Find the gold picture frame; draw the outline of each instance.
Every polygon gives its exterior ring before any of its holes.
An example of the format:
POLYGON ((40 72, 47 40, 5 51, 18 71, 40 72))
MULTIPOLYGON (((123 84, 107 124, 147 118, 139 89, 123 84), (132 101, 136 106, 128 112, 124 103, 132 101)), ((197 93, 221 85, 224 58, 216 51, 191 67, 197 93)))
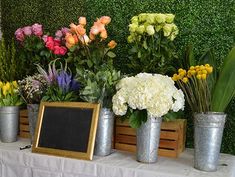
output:
POLYGON ((75 158, 88 160, 92 160, 94 150, 95 140, 99 114, 100 106, 99 104, 88 103, 84 102, 41 102, 38 117, 32 149, 32 152, 39 153, 43 153, 53 155, 75 158), (74 136, 73 130, 76 134, 74 136), (79 121, 81 118, 81 124, 79 121), (66 128, 67 124, 69 127, 66 128), (58 130, 55 128, 59 127, 58 130), (85 135, 84 130, 86 133, 85 135))

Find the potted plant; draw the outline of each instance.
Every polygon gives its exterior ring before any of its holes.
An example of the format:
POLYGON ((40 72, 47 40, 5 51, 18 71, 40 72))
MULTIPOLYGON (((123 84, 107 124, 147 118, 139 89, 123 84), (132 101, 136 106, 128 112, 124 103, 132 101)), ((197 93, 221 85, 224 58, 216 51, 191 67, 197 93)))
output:
POLYGON ((28 76, 22 80, 19 81, 19 88, 20 94, 22 97, 22 98, 27 105, 28 114, 29 126, 30 133, 31 139, 31 144, 33 141, 35 128, 37 120, 39 108, 39 105, 45 91, 46 87, 46 81, 44 77, 40 74, 35 74, 32 76, 28 76))
POLYGON ((177 82, 179 86, 183 91, 185 95, 187 101, 191 109, 194 113, 194 146, 195 150, 194 157, 194 167, 200 170, 207 171, 216 171, 218 162, 221 143, 223 134, 223 130, 225 122, 226 115, 224 112, 227 106, 233 98, 235 89, 235 84, 234 79, 235 75, 233 67, 235 63, 235 48, 233 48, 223 62, 224 62, 221 68, 218 72, 218 77, 214 77, 213 72, 213 68, 210 64, 191 66, 188 71, 183 69, 179 69, 177 74, 174 74, 172 78, 177 82))
POLYGON ((0 82, 0 132, 0 138, 2 142, 15 142, 17 139, 18 129, 19 111, 19 107, 22 103, 19 93, 18 89, 18 85, 16 81, 12 81, 14 82, 5 82, 7 83, 0 82))
POLYGON ((167 114, 171 110, 176 112, 184 108, 184 97, 183 92, 175 87, 173 81, 170 77, 158 74, 141 73, 133 77, 127 77, 120 80, 116 87, 117 91, 112 99, 113 105, 113 110, 116 115, 122 116, 128 114, 130 126, 137 129, 137 160, 141 162, 152 163, 157 162, 157 155, 158 147, 160 136, 160 129, 162 117, 167 114))
POLYGON ((70 29, 65 38, 66 40, 66 45, 70 51, 68 54, 70 56, 68 59, 70 63, 72 60, 76 68, 76 79, 80 81, 81 85, 80 97, 85 101, 95 103, 100 103, 101 107, 95 145, 95 155, 105 156, 111 153, 112 144, 112 140, 114 121, 114 116, 111 107, 112 101, 112 97, 115 91, 115 85, 119 80, 121 76, 119 71, 115 70, 113 66, 113 59, 116 55, 112 51, 117 45, 114 40, 108 40, 108 34, 106 28, 107 25, 111 22, 111 18, 107 16, 103 16, 97 19, 96 21, 90 29, 89 35, 86 34, 86 17, 79 17, 79 24, 77 25, 73 23, 70 25, 70 29))

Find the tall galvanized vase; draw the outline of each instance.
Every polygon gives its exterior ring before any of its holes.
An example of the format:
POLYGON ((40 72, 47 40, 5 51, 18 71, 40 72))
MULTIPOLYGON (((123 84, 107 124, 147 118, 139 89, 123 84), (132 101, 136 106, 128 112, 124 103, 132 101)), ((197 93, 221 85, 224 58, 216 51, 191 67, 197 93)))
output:
POLYGON ((95 149, 94 154, 100 156, 107 156, 107 155, 111 154, 112 146, 112 142, 114 123, 114 115, 112 111, 110 109, 106 108, 102 108, 100 112, 98 123, 96 138, 95 143, 95 149))
POLYGON ((2 142, 7 143, 18 141, 17 140, 19 117, 19 107, 17 106, 3 106, 5 107, 0 107, 0 138, 2 142))
POLYGON ((28 104, 27 106, 28 114, 29 126, 31 141, 31 145, 33 142, 34 138, 34 134, 37 121, 39 109, 39 104, 28 104))
POLYGON ((195 150, 194 155, 194 166, 196 169, 209 172, 216 171, 218 163, 223 132, 225 122, 226 118, 226 114, 218 112, 210 112, 206 113, 198 113, 194 114, 194 146, 195 150))
POLYGON ((147 122, 141 125, 140 128, 137 129, 137 161, 145 163, 154 163, 157 161, 158 157, 158 149, 159 145, 160 135, 161 126, 162 118, 150 118, 150 116, 147 120, 147 122))

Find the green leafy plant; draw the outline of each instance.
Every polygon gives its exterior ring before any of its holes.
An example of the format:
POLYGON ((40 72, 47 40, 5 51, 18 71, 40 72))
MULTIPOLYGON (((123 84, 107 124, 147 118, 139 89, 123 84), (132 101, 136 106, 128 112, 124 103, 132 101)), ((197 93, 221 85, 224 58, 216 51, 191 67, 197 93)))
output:
POLYGON ((96 103, 100 103, 103 107, 110 108, 112 107, 112 97, 115 93, 115 87, 117 83, 121 78, 121 76, 120 71, 117 71, 113 69, 108 68, 104 68, 99 71, 95 73, 89 70, 80 70, 82 71, 77 70, 77 78, 81 83, 83 87, 81 88, 80 95, 82 99, 88 102, 96 103))
POLYGON ((9 45, 7 45, 3 37, 0 42, 0 77, 2 81, 11 81, 19 79, 22 75, 21 71, 22 67, 22 63, 21 62, 17 56, 14 42, 13 39, 9 45))
POLYGON ((178 33, 178 28, 173 22, 175 16, 172 14, 148 13, 142 13, 137 16, 132 17, 131 22, 129 26, 130 35, 128 37, 128 42, 134 44, 129 52, 130 56, 130 64, 128 64, 129 68, 133 70, 135 74, 141 72, 159 73, 163 74, 170 73, 174 71, 173 60, 177 58, 173 41, 178 33))
POLYGON ((22 101, 19 93, 18 86, 17 82, 15 81, 11 82, 7 82, 5 83, 0 81, 0 106, 18 106, 22 104, 22 101))
POLYGON ((235 47, 233 47, 227 56, 224 60, 223 64, 219 73, 218 79, 216 82, 213 93, 212 94, 212 111, 223 112, 224 112, 228 105, 231 101, 234 96, 235 92, 235 67, 234 69, 235 63, 235 47))

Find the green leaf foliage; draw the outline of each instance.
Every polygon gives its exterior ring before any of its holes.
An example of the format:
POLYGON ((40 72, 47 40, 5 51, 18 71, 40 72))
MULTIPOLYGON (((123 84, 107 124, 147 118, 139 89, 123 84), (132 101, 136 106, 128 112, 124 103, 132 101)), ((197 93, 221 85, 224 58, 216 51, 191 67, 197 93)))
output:
POLYGON ((234 96, 235 92, 235 68, 234 70, 235 62, 235 47, 234 47, 225 59, 220 71, 218 80, 216 83, 214 91, 212 97, 212 111, 223 112, 224 112, 230 102, 234 96))

